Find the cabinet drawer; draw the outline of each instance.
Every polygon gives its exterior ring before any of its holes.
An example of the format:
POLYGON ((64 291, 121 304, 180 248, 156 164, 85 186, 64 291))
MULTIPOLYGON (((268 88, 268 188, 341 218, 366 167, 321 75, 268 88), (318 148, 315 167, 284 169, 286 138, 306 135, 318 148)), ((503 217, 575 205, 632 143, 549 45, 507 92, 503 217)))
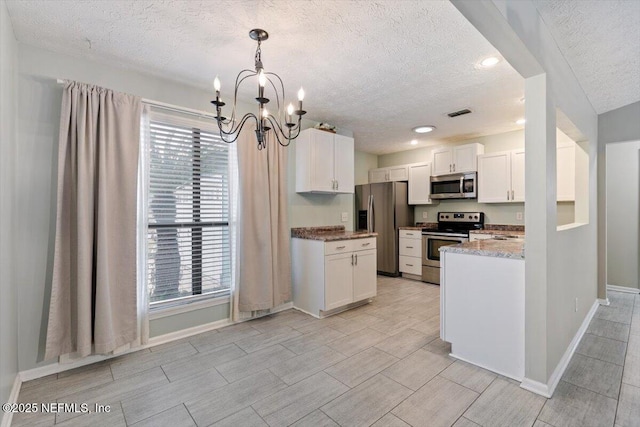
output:
POLYGON ((351 252, 353 251, 353 240, 341 240, 337 241, 325 242, 325 255, 340 254, 340 253, 351 252))
POLYGON ((421 275, 422 271, 421 258, 405 256, 400 255, 399 260, 399 270, 402 272, 417 275, 421 275))
POLYGON ((399 237, 401 238, 414 239, 421 239, 422 235, 422 234, 421 230, 399 230, 399 237))
POLYGON ((399 238, 399 254, 401 255, 413 257, 421 258, 422 254, 421 249, 421 240, 412 239, 404 238, 399 238))
POLYGON ((351 241, 352 245, 352 250, 355 251, 374 249, 376 248, 376 239, 376 237, 369 238, 355 239, 351 241))

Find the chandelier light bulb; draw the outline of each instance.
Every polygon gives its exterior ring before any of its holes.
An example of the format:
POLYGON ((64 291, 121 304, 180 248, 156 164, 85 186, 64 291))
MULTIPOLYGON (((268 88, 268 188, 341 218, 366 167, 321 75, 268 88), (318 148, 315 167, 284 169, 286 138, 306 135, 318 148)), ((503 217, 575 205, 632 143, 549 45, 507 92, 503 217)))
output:
POLYGON ((263 111, 263 118, 267 118, 269 114, 267 109, 265 108, 263 111))
POLYGON ((216 76, 213 83, 215 91, 218 92, 220 91, 221 85, 220 81, 218 77, 219 76, 216 76))
POLYGON ((287 113, 290 117, 293 114, 294 110, 294 105, 293 107, 292 103, 289 103, 288 107, 287 108, 287 113))
POLYGON ((265 87, 266 81, 266 77, 263 71, 264 70, 260 70, 258 78, 259 83, 260 87, 265 87))
POLYGON ((305 94, 305 93, 302 86, 298 92, 298 99, 299 101, 303 101, 305 94))

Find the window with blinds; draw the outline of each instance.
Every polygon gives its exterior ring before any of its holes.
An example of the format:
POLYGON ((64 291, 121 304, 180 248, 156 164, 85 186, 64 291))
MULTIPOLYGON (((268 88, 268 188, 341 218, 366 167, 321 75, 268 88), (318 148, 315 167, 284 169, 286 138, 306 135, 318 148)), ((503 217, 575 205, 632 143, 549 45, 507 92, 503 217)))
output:
POLYGON ((229 225, 229 146, 211 131, 206 131, 189 120, 152 114, 148 123, 148 187, 147 280, 151 307, 192 301, 195 298, 213 297, 228 293, 231 279, 231 255, 229 225))

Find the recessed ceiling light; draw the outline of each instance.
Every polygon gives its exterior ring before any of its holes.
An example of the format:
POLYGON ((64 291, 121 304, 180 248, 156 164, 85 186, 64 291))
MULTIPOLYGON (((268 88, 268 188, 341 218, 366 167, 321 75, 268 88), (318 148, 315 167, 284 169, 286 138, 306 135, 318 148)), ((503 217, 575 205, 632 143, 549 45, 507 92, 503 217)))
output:
POLYGON ((417 145, 418 141, 414 139, 415 140, 411 140, 410 143, 412 145, 417 145))
POLYGON ((428 133, 436 129, 436 127, 431 125, 422 125, 424 126, 420 126, 413 128, 413 131, 417 133, 428 133))
POLYGON ((480 61, 479 66, 482 68, 489 68, 494 66, 500 62, 499 58, 495 56, 490 56, 480 61))
POLYGON ((521 125, 525 124, 526 120, 523 118, 522 119, 518 119, 516 122, 516 124, 521 125))

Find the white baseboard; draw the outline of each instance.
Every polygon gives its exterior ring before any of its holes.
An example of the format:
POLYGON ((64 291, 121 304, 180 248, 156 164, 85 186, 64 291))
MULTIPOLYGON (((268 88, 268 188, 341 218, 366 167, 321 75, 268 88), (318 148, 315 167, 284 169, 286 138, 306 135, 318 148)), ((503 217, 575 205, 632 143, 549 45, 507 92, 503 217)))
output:
POLYGON ((604 298, 606 299, 599 299, 597 300, 599 304, 605 306, 609 306, 610 304, 610 302, 608 298, 604 298))
POLYGON ((81 359, 77 359, 69 363, 60 363, 58 362, 35 368, 19 372, 21 381, 24 382, 40 378, 48 375, 55 374, 84 366, 126 354, 191 336, 216 329, 233 324, 227 318, 219 321, 209 323, 170 333, 151 338, 146 345, 127 350, 115 355, 92 355, 81 359))
MULTIPOLYGON (((76 359, 72 362, 66 363, 60 363, 58 362, 35 368, 23 371, 19 373, 20 381, 24 382, 40 378, 48 375, 55 374, 84 366, 126 354, 191 336, 228 326, 238 322, 231 322, 228 318, 218 321, 196 326, 178 331, 150 338, 148 344, 124 351, 115 355, 93 355, 80 359, 76 359)), ((270 314, 275 313, 293 308, 293 302, 288 302, 275 308, 270 314)))
POLYGON ((559 382, 569 363, 597 309, 600 304, 597 299, 593 304, 560 361, 546 384, 524 377, 520 387, 548 398, 551 398, 559 382))
MULTIPOLYGON (((18 373, 15 377, 14 383, 8 400, 6 403, 12 404, 17 402, 18 397, 19 393, 22 383, 20 374, 18 373)), ((12 412, 5 412, 2 418, 0 425, 2 427, 10 427, 11 425, 13 414, 12 412)))
POLYGON ((611 291, 627 293, 636 294, 640 294, 640 289, 636 288, 627 287, 612 285, 606 285, 607 291, 611 291))

